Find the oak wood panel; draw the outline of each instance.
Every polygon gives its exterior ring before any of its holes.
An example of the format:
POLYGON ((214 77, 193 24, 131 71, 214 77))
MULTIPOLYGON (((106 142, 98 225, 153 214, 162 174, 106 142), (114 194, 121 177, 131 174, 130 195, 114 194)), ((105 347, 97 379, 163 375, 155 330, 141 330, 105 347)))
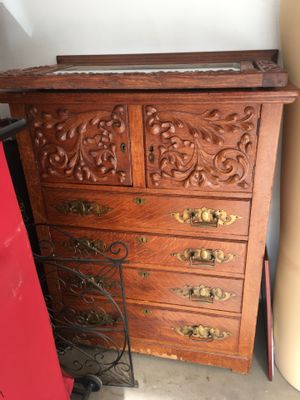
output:
MULTIPOLYGON (((74 237, 87 239, 92 243, 98 243, 102 249, 106 250, 111 242, 118 241, 122 241, 128 246, 130 264, 140 268, 153 268, 153 266, 167 270, 184 272, 189 273, 198 273, 214 275, 227 273, 227 276, 232 274, 243 276, 245 264, 247 245, 242 242, 222 241, 172 236, 111 231, 89 229, 67 228, 62 228, 74 237), (183 255, 187 249, 191 249, 195 251, 200 249, 213 250, 221 250, 224 254, 225 258, 224 262, 207 263, 205 262, 193 262, 193 259, 185 259, 183 255)), ((86 254, 86 250, 77 245, 77 247, 72 240, 66 238, 63 234, 56 230, 51 230, 51 236, 55 246, 55 250, 57 254, 63 254, 67 256, 79 256, 86 254)), ((97 259, 97 254, 91 252, 89 254, 97 259)))
MULTIPOLYGON (((144 74, 146 73, 104 73, 76 73, 64 75, 65 74, 53 74, 56 68, 55 64, 54 66, 44 67, 43 71, 31 69, 30 71, 13 70, 0 74, 0 87, 3 89, 15 90, 13 89, 26 90, 40 89, 55 90, 71 90, 75 88, 83 90, 147 90, 152 89, 156 90, 167 89, 172 90, 179 89, 200 89, 221 88, 241 88, 263 87, 263 73, 256 70, 242 74, 238 72, 222 72, 215 74, 211 74, 199 72, 188 72, 184 73, 178 72, 159 72, 144 74)), ((284 86, 288 83, 285 79, 275 84, 275 86, 284 86)), ((66 68, 71 65, 65 65, 66 68)))
POLYGON ((212 350, 215 352, 237 352, 238 336, 240 321, 237 319, 222 318, 198 313, 188 312, 183 313, 179 311, 172 310, 172 311, 152 307, 146 307, 136 306, 129 304, 128 309, 129 324, 130 336, 165 343, 176 345, 179 348, 187 348, 197 350, 212 350), (174 328, 186 325, 197 325, 199 324, 216 328, 225 331, 229 331, 233 335, 225 339, 208 342, 195 341, 187 337, 181 336, 174 331, 174 328), (151 313, 144 315, 145 309, 151 313))
MULTIPOLYGON (((20 156, 28 190, 31 203, 33 205, 32 210, 34 219, 37 223, 45 221, 45 210, 44 203, 41 191, 41 184, 36 161, 30 136, 29 128, 27 126, 16 136, 19 149, 20 149, 20 156)), ((12 117, 21 118, 21 117, 26 118, 26 112, 24 104, 11 104, 10 109, 12 117)))
POLYGON ((131 159, 135 161, 132 164, 133 187, 145 187, 145 178, 144 155, 143 130, 142 117, 142 111, 141 106, 131 105, 129 108, 129 119, 131 142, 131 159))
MULTIPOLYGON (((142 189, 143 194, 158 195, 169 195, 173 197, 177 196, 184 197, 189 197, 192 195, 197 196, 197 198, 205 198, 210 197, 228 199, 232 200, 239 199, 245 200, 252 198, 252 193, 244 192, 225 192, 227 191, 220 192, 210 190, 209 193, 198 191, 196 193, 192 193, 184 189, 180 189, 148 188, 146 187, 142 189)), ((108 191, 112 193, 112 195, 115 193, 134 193, 138 195, 141 194, 141 188, 135 187, 127 187, 99 185, 100 186, 93 186, 92 190, 96 192, 108 191)), ((78 186, 76 184, 64 183, 52 183, 48 182, 41 185, 45 188, 66 190, 65 189, 77 190, 78 186)), ((90 185, 81 184, 79 188, 86 190, 90 190, 90 185)))
POLYGON ((150 356, 154 356, 181 361, 187 361, 211 366, 215 366, 230 369, 236 373, 245 374, 249 372, 250 364, 250 360, 244 357, 223 353, 200 351, 194 351, 178 348, 172 344, 164 343, 162 344, 145 339, 131 338, 131 350, 134 352, 141 353, 150 356))
MULTIPOLYGON (((182 311, 178 308, 169 309, 165 307, 154 306, 149 304, 134 304, 128 301, 127 308, 130 337, 159 343, 163 346, 166 343, 173 346, 178 349, 185 349, 195 351, 202 350, 207 351, 231 353, 236 353, 238 346, 238 337, 240 322, 239 318, 231 318, 207 314, 193 311, 182 311), (176 329, 187 325, 191 326, 200 325, 207 326, 218 329, 222 332, 230 332, 229 336, 218 340, 202 341, 192 339, 186 336, 183 336, 176 332, 176 329)), ((96 311, 110 313, 111 316, 117 318, 117 312, 107 303, 100 299, 95 301, 91 304, 79 301, 75 298, 64 296, 64 302, 65 306, 77 310, 96 311)), ((113 332, 109 335, 118 343, 121 344, 122 336, 119 332, 113 332)), ((91 343, 97 343, 97 338, 91 338, 91 343)), ((117 321, 114 325, 117 331, 119 325, 117 321)))
MULTIPOLYGON (((139 268, 133 268, 126 266, 123 271, 125 291, 127 300, 134 300, 154 303, 160 303, 170 305, 191 307, 199 310, 204 309, 224 311, 240 313, 241 309, 243 286, 243 280, 217 277, 188 273, 170 272, 139 268)), ((68 265, 75 270, 80 270, 81 273, 87 276, 93 276, 96 282, 98 282, 115 297, 121 298, 119 281, 112 277, 113 270, 100 264, 92 263, 77 264, 69 261, 68 265)), ((75 293, 83 290, 84 285, 79 278, 64 270, 58 272, 65 283, 62 290, 66 293, 75 293)), ((82 256, 88 256, 85 252, 82 256)), ((55 253, 61 255, 61 252, 55 253)))
POLYGON ((256 172, 254 184, 254 194, 251 215, 246 272, 243 303, 242 310, 243 315, 240 333, 239 350, 241 355, 252 356, 254 343, 261 278, 268 221, 269 210, 278 144, 280 125, 282 114, 282 105, 276 105, 264 104, 262 110, 262 120, 259 137, 256 172))
POLYGON ((255 50, 237 51, 215 52, 193 52, 171 53, 158 53, 120 54, 96 55, 57 55, 56 59, 58 64, 87 65, 118 65, 121 63, 130 65, 141 64, 145 63, 149 64, 166 63, 174 63, 180 61, 182 63, 190 63, 218 61, 228 62, 244 60, 262 59, 266 60, 268 59, 277 62, 278 54, 278 50, 274 49, 268 50, 255 50))
POLYGON ((195 197, 186 198, 161 196, 122 194, 118 193, 113 195, 109 192, 76 191, 44 190, 48 218, 52 223, 65 225, 112 229, 128 231, 146 231, 170 234, 195 235, 199 236, 203 235, 228 237, 237 237, 241 236, 246 239, 248 232, 250 205, 249 201, 213 199, 199 199, 195 197), (235 215, 242 217, 231 224, 213 227, 209 226, 194 226, 186 222, 180 223, 173 214, 177 212, 180 213, 180 218, 185 209, 192 209, 206 207, 216 210, 225 210, 228 216, 235 215), (102 210, 101 215, 96 217, 93 213, 84 216, 77 213, 67 213, 59 209, 63 208, 71 202, 78 202, 87 201, 102 210))
POLYGON ((211 190, 230 191, 252 191, 253 171, 255 161, 257 140, 256 131, 258 119, 260 115, 260 105, 219 104, 195 105, 177 104, 171 105, 152 103, 143 107, 146 155, 147 186, 161 188, 183 188, 187 190, 201 190, 202 192, 211 190))
POLYGON ((68 103, 89 104, 101 102, 110 103, 112 107, 119 103, 134 105, 141 105, 149 103, 149 98, 154 103, 177 104, 182 103, 184 94, 184 104, 197 104, 195 103, 210 104, 213 102, 220 104, 232 103, 241 104, 260 103, 292 103, 299 92, 297 88, 291 84, 283 88, 275 88, 271 90, 266 90, 262 89, 256 90, 251 90, 243 89, 237 90, 229 89, 225 91, 221 90, 181 91, 154 90, 144 91, 118 91, 114 92, 108 91, 88 91, 83 94, 80 90, 65 91, 67 90, 54 91, 48 90, 46 97, 44 92, 26 91, 5 92, 0 90, 0 102, 28 104, 36 103, 41 104, 63 104, 68 103))
POLYGON ((33 144, 38 162, 42 182, 70 182, 113 185, 132 185, 128 113, 126 105, 116 105, 112 107, 103 103, 79 105, 66 103, 62 106, 50 104, 44 105, 34 104, 27 107, 27 115, 31 131, 33 144))
MULTIPOLYGON (((41 184, 37 164, 34 153, 30 136, 29 128, 27 127, 17 134, 17 141, 20 152, 20 156, 24 173, 29 196, 32 208, 33 217, 36 224, 46 222, 45 207, 41 190, 41 184)), ((50 239, 50 232, 48 226, 37 225, 36 229, 36 233, 40 242, 47 241, 50 239)), ((10 105, 10 109, 12 117, 21 118, 26 118, 26 111, 24 105, 12 104, 14 105, 10 105)), ((59 302, 61 301, 61 294, 57 289, 57 283, 52 281, 48 283, 48 289, 51 291, 54 301, 59 302)), ((44 251, 42 247, 41 251, 42 255, 44 251)), ((51 274, 57 277, 55 272, 51 274)))
POLYGON ((240 312, 241 308, 242 291, 243 287, 243 281, 235 279, 207 277, 193 274, 187 274, 128 268, 124 268, 124 282, 126 290, 126 296, 131 299, 153 302, 159 302, 168 303, 176 305, 184 305, 200 309, 215 309, 223 311, 227 311, 240 312), (208 299, 200 301, 198 297, 188 296, 186 286, 196 289, 200 285, 206 286, 207 290, 215 288, 221 289, 223 293, 227 292, 229 298, 223 301, 215 299, 211 304, 208 299))

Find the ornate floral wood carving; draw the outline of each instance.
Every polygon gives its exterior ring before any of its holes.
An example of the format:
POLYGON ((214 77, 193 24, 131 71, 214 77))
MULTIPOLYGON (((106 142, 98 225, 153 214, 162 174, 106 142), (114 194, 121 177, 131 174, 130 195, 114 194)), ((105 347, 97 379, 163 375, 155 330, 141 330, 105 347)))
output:
POLYGON ((106 111, 84 111, 76 112, 61 108, 52 110, 48 112, 41 111, 37 106, 30 106, 28 112, 33 132, 34 144, 40 164, 42 179, 49 180, 66 179, 72 181, 99 183, 130 184, 130 172, 128 148, 128 134, 127 111, 125 106, 117 105, 110 113, 106 111))
POLYGON ((281 72, 283 71, 281 67, 277 64, 274 62, 270 60, 256 60, 255 63, 260 70, 264 72, 281 72))
POLYGON ((255 108, 251 106, 244 107, 241 112, 223 112, 217 109, 210 109, 194 113, 187 111, 170 111, 175 119, 169 120, 161 118, 160 111, 155 107, 150 105, 145 107, 146 120, 147 140, 149 154, 147 163, 148 173, 148 184, 156 186, 167 187, 167 180, 171 184, 188 188, 198 188, 203 186, 216 187, 227 186, 248 190, 252 184, 252 174, 256 145, 256 129, 257 113, 255 108), (155 152, 155 143, 158 147, 155 152))

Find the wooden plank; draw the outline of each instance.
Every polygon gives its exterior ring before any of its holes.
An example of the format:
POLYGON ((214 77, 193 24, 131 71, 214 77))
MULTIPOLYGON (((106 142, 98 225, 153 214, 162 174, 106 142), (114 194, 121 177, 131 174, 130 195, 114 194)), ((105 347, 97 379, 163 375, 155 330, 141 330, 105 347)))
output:
POLYGON ((248 248, 245 277, 244 294, 242 310, 243 315, 240 332, 239 353, 245 356, 251 357, 253 350, 257 317, 259 295, 267 229, 274 171, 277 153, 281 117, 282 113, 282 105, 278 104, 264 104, 262 108, 257 157, 256 173, 254 183, 251 217, 250 223, 248 248))
POLYGON ((133 186, 137 188, 145 188, 145 164, 143 132, 142 107, 138 105, 131 105, 128 107, 129 123, 129 128, 131 143, 131 156, 132 164, 131 162, 132 172, 133 186))
POLYGON ((90 92, 84 93, 77 91, 62 91, 56 92, 52 91, 48 91, 46 96, 44 92, 0 92, 0 103, 8 103, 31 104, 37 102, 40 104, 66 104, 66 97, 69 103, 74 103, 93 104, 100 101, 113 105, 121 103, 134 105, 149 104, 149 99, 153 102, 164 104, 204 104, 245 103, 245 99, 247 104, 254 103, 292 103, 300 92, 293 84, 281 89, 268 90, 260 89, 259 91, 247 90, 227 90, 222 92, 217 90, 213 92, 205 91, 185 91, 183 98, 183 93, 179 91, 168 92, 164 91, 130 92, 90 92))
POLYGON ((189 63, 215 61, 220 61, 233 62, 243 60, 263 59, 270 60, 277 62, 278 54, 278 50, 273 49, 271 50, 259 50, 237 51, 215 52, 196 52, 174 53, 162 53, 118 54, 96 55, 57 55, 57 64, 88 65, 118 65, 121 63, 132 64, 138 64, 175 63, 189 63))

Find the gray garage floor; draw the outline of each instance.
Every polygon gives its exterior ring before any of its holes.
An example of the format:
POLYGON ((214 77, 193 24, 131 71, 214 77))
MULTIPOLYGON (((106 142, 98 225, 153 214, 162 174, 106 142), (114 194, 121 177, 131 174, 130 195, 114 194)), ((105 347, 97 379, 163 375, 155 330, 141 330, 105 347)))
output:
POLYGON ((245 376, 236 374, 230 371, 214 367, 210 367, 140 355, 133 355, 135 374, 139 384, 139 389, 104 387, 101 392, 93 394, 89 400, 204 400, 300 400, 300 393, 290 386, 276 369, 273 382, 269 382, 266 375, 266 364, 265 347, 262 324, 260 320, 256 342, 254 359, 251 373, 245 376))

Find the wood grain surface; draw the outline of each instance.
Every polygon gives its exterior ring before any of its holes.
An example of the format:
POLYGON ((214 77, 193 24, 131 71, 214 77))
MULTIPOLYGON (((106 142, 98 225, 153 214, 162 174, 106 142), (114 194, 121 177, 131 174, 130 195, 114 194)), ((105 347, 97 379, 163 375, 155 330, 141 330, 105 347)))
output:
POLYGON ((247 239, 250 208, 250 201, 214 199, 216 198, 199 199, 195 197, 182 198, 178 197, 142 195, 114 193, 114 197, 111 192, 97 192, 81 190, 67 190, 44 189, 48 218, 51 223, 82 227, 114 229, 124 231, 151 232, 171 234, 175 233, 190 236, 203 236, 228 238, 247 239), (172 214, 177 212, 182 214, 185 209, 192 209, 206 207, 216 210, 220 209, 226 211, 228 215, 236 215, 242 217, 229 225, 209 226, 194 226, 188 223, 180 223, 172 214), (94 214, 84 215, 71 213, 65 214, 57 209, 68 201, 83 201, 94 202, 101 207, 110 209, 102 215, 96 218, 94 214))

